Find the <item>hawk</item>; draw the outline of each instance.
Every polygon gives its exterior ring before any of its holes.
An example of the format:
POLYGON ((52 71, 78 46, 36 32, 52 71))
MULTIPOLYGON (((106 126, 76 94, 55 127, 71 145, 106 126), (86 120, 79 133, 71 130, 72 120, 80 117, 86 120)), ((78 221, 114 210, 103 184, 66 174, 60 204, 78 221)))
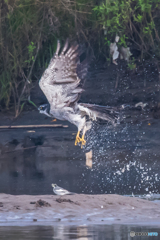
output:
POLYGON ((69 44, 67 40, 62 51, 60 51, 61 46, 59 40, 57 43, 57 47, 56 51, 47 68, 44 72, 39 82, 39 86, 45 95, 49 103, 50 104, 43 104, 38 108, 39 112, 44 114, 50 117, 56 118, 60 120, 66 120, 77 126, 78 130, 76 137, 75 144, 81 143, 81 146, 85 145, 85 135, 86 131, 90 129, 92 124, 92 121, 96 121, 98 119, 103 119, 115 125, 118 113, 115 109, 108 106, 101 106, 92 104, 82 103, 78 103, 80 96, 83 91, 82 84, 87 72, 88 66, 86 59, 80 63, 79 58, 79 52, 78 45, 73 45, 69 48, 69 44))

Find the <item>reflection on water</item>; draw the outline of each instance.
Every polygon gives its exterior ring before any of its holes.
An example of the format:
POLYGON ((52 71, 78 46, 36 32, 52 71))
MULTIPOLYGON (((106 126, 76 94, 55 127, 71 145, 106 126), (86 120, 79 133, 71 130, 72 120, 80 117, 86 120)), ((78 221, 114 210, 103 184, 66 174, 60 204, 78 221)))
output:
POLYGON ((95 124, 91 130, 86 134, 87 142, 85 149, 82 149, 78 146, 74 146, 74 140, 75 136, 71 130, 67 129, 38 129, 34 132, 29 133, 25 130, 7 130, 3 131, 3 136, 7 136, 9 131, 10 142, 0 147, 0 192, 14 194, 52 194, 51 183, 56 183, 62 187, 76 193, 85 193, 98 194, 109 193, 126 194, 131 195, 157 193, 160 188, 159 176, 160 174, 160 153, 159 149, 160 131, 159 122, 155 120, 153 125, 148 127, 147 123, 139 124, 120 124, 115 128, 104 125, 95 124))
MULTIPOLYGON (((9 239, 10 240, 15 240, 19 239, 28 240, 26 239, 33 240, 31 239, 38 240, 44 239, 61 240, 76 239, 83 240, 120 240, 141 239, 141 237, 136 237, 132 238, 130 237, 130 233, 131 231, 138 232, 157 232, 159 236, 160 235, 160 231, 158 227, 135 226, 115 225, 104 225, 82 226, 66 226, 60 225, 62 226, 39 226, 17 227, 0 227, 0 239, 3 240, 9 239)), ((154 238, 152 237, 148 237, 147 235, 147 239, 150 240, 154 238)), ((157 239, 159 238, 154 237, 157 239)))

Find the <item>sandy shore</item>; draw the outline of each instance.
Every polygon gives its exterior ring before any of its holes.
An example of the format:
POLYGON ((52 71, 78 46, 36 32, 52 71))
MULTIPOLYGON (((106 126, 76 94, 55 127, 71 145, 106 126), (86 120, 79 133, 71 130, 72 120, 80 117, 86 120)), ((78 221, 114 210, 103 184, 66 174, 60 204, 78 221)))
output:
POLYGON ((134 197, 126 197, 118 195, 109 195, 105 194, 101 195, 86 195, 82 194, 70 195, 63 196, 61 197, 53 195, 38 195, 34 196, 28 195, 18 195, 18 196, 6 194, 0 194, 0 226, 23 225, 46 225, 63 224, 67 225, 88 224, 116 224, 114 223, 123 224, 127 224, 160 225, 160 210, 159 203, 149 202, 151 201, 136 198, 134 197))

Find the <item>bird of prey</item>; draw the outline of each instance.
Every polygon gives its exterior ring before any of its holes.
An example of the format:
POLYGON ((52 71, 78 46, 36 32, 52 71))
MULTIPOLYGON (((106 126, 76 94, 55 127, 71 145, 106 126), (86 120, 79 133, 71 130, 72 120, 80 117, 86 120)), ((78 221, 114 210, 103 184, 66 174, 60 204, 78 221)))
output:
POLYGON ((64 195, 73 195, 77 193, 69 192, 69 191, 62 188, 58 186, 56 185, 58 184, 51 184, 51 185, 53 188, 53 192, 57 195, 63 196, 64 195))
POLYGON ((108 106, 101 106, 92 104, 82 103, 78 103, 81 93, 83 92, 82 83, 84 80, 87 73, 88 65, 86 59, 80 63, 79 58, 80 56, 78 46, 77 44, 70 47, 69 46, 68 40, 67 40, 62 51, 60 51, 61 46, 59 40, 57 43, 57 47, 56 51, 47 68, 44 72, 39 82, 39 86, 47 98, 49 104, 43 104, 38 108, 39 112, 44 114, 50 117, 56 118, 60 120, 66 120, 77 126, 78 130, 76 137, 75 144, 76 145, 81 142, 81 146, 85 145, 86 142, 84 138, 86 131, 91 128, 92 121, 96 121, 98 119, 103 119, 115 125, 118 113, 115 109, 108 106))

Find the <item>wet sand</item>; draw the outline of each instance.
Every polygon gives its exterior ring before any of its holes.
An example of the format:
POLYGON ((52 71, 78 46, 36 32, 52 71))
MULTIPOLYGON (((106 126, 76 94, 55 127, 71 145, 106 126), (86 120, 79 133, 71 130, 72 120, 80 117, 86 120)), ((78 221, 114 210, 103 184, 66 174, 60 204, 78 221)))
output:
POLYGON ((18 195, 18 196, 6 194, 0 194, 0 226, 25 225, 49 225, 62 224, 67 225, 88 224, 86 225, 95 224, 131 224, 138 225, 136 224, 147 225, 160 225, 160 204, 146 200, 140 199, 133 197, 127 197, 113 194, 109 195, 105 194, 101 195, 87 195, 81 194, 61 196, 61 197, 54 195, 18 195))

